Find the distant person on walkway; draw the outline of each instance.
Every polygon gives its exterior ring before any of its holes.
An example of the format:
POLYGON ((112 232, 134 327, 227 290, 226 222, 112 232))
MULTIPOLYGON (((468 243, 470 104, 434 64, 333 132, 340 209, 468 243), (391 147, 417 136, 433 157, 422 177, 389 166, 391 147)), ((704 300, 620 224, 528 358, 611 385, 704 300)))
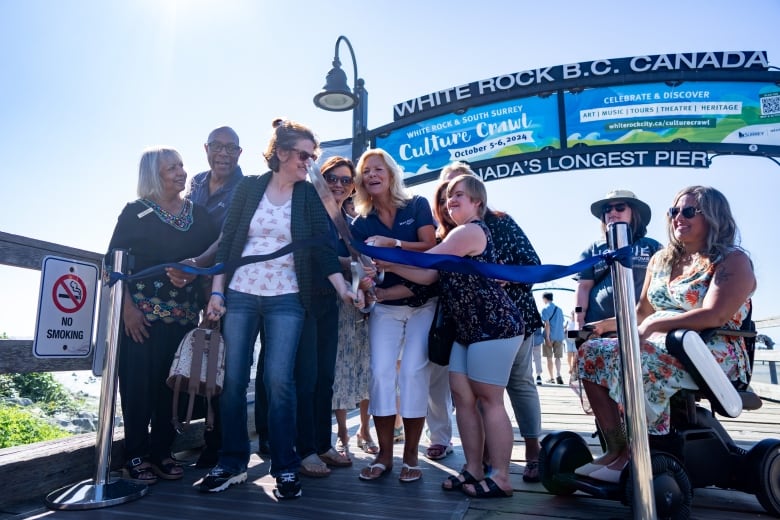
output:
MULTIPOLYGON (((668 246, 654 255, 650 261, 636 311, 639 335, 648 431, 652 436, 669 434, 670 400, 678 390, 698 388, 691 376, 677 359, 669 355, 666 346, 666 333, 676 329, 702 330, 712 328, 739 330, 750 309, 750 298, 757 285, 750 256, 738 245, 739 233, 727 200, 722 193, 712 187, 692 186, 679 191, 667 215, 668 246)), ((600 338, 586 341, 579 349, 579 369, 584 388, 606 442, 606 453, 592 462, 576 469, 575 473, 604 481, 618 483, 629 458, 626 434, 618 404, 623 402, 622 367, 618 339, 600 338)), ((750 364, 743 337, 726 333, 713 335, 706 345, 730 380, 738 385, 747 385, 750 372, 750 364)), ((597 335, 615 329, 615 318, 595 323, 597 335)))
MULTIPOLYGON (((276 479, 275 496, 279 499, 297 498, 302 494, 299 472, 301 460, 295 450, 297 384, 313 384, 313 381, 296 381, 294 374, 297 350, 307 311, 311 311, 314 269, 315 262, 343 300, 363 305, 362 294, 354 294, 343 277, 336 252, 328 245, 302 248, 283 256, 238 267, 235 271, 214 276, 207 314, 213 319, 225 316, 223 334, 226 346, 226 368, 221 415, 223 429, 222 444, 218 464, 198 483, 201 492, 218 492, 246 480, 250 453, 247 425, 247 391, 255 341, 262 324, 265 336, 263 345, 265 368, 263 379, 269 405, 271 473, 276 479)), ((236 188, 225 221, 217 255, 217 262, 236 261, 245 256, 270 254, 296 241, 327 236, 329 229, 327 215, 313 186, 306 181, 309 160, 315 160, 318 142, 311 130, 293 121, 275 120, 272 138, 264 155, 271 171, 260 176, 246 176, 236 188)))
POLYGON ((568 316, 565 325, 566 335, 564 339, 567 358, 567 364, 569 368, 569 382, 571 383, 578 379, 577 362, 577 348, 575 342, 575 338, 570 338, 569 333, 576 333, 577 329, 574 310, 572 310, 568 316))
MULTIPOLYGON (((176 434, 171 421, 173 393, 165 384, 175 351, 186 333, 198 325, 200 309, 205 305, 204 291, 199 283, 190 283, 182 288, 173 284, 170 278, 164 272, 125 283, 122 317, 123 327, 119 350, 119 386, 124 424, 125 477, 151 485, 159 478, 174 480, 182 477, 182 468, 177 465, 170 452, 176 434)), ((133 270, 137 272, 159 264, 183 261, 204 251, 217 239, 219 229, 205 209, 182 197, 187 177, 180 154, 172 148, 156 147, 144 151, 140 162, 138 182, 138 200, 127 204, 120 215, 109 245, 109 250, 122 249, 129 251, 134 259, 133 270)))
MULTIPOLYGON (((633 262, 632 267, 636 299, 640 296, 648 263, 653 254, 662 248, 658 241, 645 236, 652 216, 650 207, 629 190, 617 189, 607 193, 605 197, 591 204, 591 213, 601 221, 601 238, 590 245, 581 255, 581 260, 599 255, 608 249, 606 237, 607 224, 621 222, 628 223, 631 231, 633 262)), ((607 263, 603 261, 576 275, 575 305, 581 309, 575 313, 576 329, 581 330, 585 324, 613 317, 615 313, 611 271, 607 263)))
POLYGON ((542 349, 544 342, 544 328, 540 326, 534 330, 532 339, 533 345, 533 350, 532 357, 536 375, 535 379, 536 385, 543 385, 542 349))
POLYGON ((553 294, 550 292, 545 292, 542 297, 545 306, 541 313, 541 317, 544 323, 544 334, 543 355, 546 359, 548 375, 549 375, 548 383, 564 384, 561 374, 561 360, 563 353, 564 329, 564 322, 563 311, 553 303, 553 294), (553 363, 555 367, 555 377, 553 377, 553 363))

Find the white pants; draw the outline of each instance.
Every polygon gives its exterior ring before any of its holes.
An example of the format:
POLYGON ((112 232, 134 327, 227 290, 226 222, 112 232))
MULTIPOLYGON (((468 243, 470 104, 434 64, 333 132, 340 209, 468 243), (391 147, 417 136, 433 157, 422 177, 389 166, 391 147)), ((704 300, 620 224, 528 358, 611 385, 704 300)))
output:
POLYGON ((449 382, 449 367, 430 363, 430 382, 428 400, 428 407, 426 419, 428 428, 428 436, 431 444, 438 444, 446 446, 450 443, 452 435, 452 400, 449 382))
POLYGON ((426 416, 427 408, 429 380, 429 364, 427 350, 427 339, 437 300, 433 298, 420 307, 396 306, 376 304, 369 319, 369 339, 371 355, 371 370, 372 378, 370 389, 369 414, 380 417, 398 414, 406 418, 420 418, 426 416), (400 392, 400 411, 396 406, 396 386, 400 392), (403 347, 403 354, 398 372, 395 366, 403 347))

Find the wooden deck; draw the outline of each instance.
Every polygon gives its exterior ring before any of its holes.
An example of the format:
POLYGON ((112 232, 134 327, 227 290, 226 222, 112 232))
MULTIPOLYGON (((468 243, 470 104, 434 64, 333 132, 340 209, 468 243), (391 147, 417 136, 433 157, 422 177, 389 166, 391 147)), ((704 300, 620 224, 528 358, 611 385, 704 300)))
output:
MULTIPOLYGON (((303 495, 300 499, 278 503, 271 493, 274 482, 268 474, 269 463, 253 454, 247 483, 216 494, 199 494, 191 487, 206 471, 187 467, 183 481, 170 482, 162 481, 151 487, 149 494, 138 500, 112 507, 86 511, 51 511, 44 508, 41 501, 19 504, 0 513, 0 520, 41 518, 73 520, 166 519, 174 518, 224 520, 252 518, 263 519, 370 519, 483 520, 544 518, 549 519, 631 519, 631 508, 614 501, 596 499, 579 493, 569 497, 558 497, 547 493, 541 484, 525 484, 521 477, 524 466, 522 440, 516 429, 511 468, 514 496, 508 499, 469 499, 459 492, 443 492, 439 485, 448 473, 453 473, 465 462, 458 438, 454 439, 456 453, 441 461, 429 461, 420 455, 424 476, 421 482, 402 484, 397 479, 401 463, 401 445, 396 445, 395 468, 392 475, 375 482, 364 482, 357 479, 358 471, 372 459, 354 447, 354 435, 358 419, 354 413, 349 416, 350 431, 353 435, 353 467, 333 470, 330 477, 321 479, 303 478, 303 495)), ((595 440, 590 438, 594 420, 582 412, 577 398, 567 386, 545 385, 540 388, 544 431, 569 430, 582 433, 596 454, 600 451, 595 440)), ((705 489, 695 491, 692 518, 737 520, 768 518, 754 496, 732 491, 705 489)), ((723 421, 726 428, 740 445, 747 448, 763 438, 780 436, 780 403, 766 402, 761 410, 745 413, 737 419, 723 421)), ((0 480, 14 478, 6 473, 0 480)), ((197 454, 189 452, 188 457, 194 458, 197 454)))

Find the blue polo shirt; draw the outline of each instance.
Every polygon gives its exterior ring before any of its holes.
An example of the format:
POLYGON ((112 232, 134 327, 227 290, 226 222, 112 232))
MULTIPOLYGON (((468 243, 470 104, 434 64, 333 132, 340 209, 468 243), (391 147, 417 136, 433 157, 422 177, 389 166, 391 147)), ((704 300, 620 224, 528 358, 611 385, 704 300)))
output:
POLYGON ((209 194, 209 186, 211 171, 202 172, 194 176, 191 182, 189 190, 185 197, 206 208, 208 212, 221 229, 225 219, 228 207, 230 203, 234 189, 244 176, 240 167, 238 165, 224 185, 219 188, 215 193, 209 194))
POLYGON ((549 322, 550 326, 550 341, 556 342, 561 342, 564 340, 563 311, 551 302, 541 311, 541 317, 544 322, 549 322))
MULTIPOLYGON (((391 229, 385 226, 374 211, 364 217, 359 215, 352 223, 351 231, 355 240, 363 242, 370 236, 379 235, 398 239, 402 241, 419 242, 418 229, 427 225, 435 225, 429 202, 423 197, 414 195, 404 207, 398 209, 391 229)), ((403 283, 404 279, 393 273, 386 273, 383 283, 378 287, 386 288, 403 283)), ((402 300, 383 302, 392 305, 405 305, 409 303, 402 300)))

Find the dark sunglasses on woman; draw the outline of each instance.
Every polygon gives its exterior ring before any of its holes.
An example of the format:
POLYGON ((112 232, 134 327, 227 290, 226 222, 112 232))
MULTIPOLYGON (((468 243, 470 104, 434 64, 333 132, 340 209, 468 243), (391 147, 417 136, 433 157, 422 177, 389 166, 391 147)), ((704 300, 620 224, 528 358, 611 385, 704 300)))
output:
POLYGON ((337 176, 333 174, 329 173, 324 173, 323 177, 328 184, 334 184, 339 183, 345 187, 352 185, 353 181, 352 177, 346 176, 337 176))
POLYGON ((696 214, 700 214, 701 210, 692 206, 687 206, 683 208, 673 207, 669 208, 668 212, 669 218, 673 219, 679 215, 677 214, 682 214, 683 218, 689 219, 693 218, 696 214))

